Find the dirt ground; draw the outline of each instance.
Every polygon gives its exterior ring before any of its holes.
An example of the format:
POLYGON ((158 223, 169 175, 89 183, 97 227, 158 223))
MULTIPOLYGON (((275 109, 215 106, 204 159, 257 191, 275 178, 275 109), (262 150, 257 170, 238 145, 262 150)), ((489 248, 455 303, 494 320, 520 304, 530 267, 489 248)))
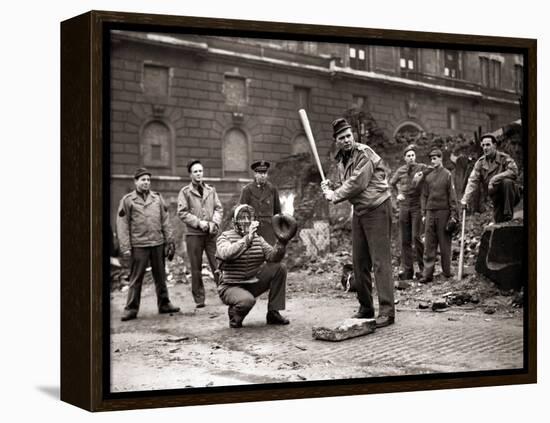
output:
POLYGON ((500 292, 489 280, 471 273, 461 281, 437 279, 431 284, 421 285, 413 281, 406 289, 396 289, 396 324, 368 335, 339 342, 318 341, 312 338, 312 327, 317 326, 333 326, 351 316, 358 306, 354 293, 343 291, 340 282, 340 268, 322 272, 302 270, 290 273, 287 282, 287 306, 283 314, 292 321, 289 326, 269 326, 265 324, 266 294, 262 295, 240 329, 228 328, 227 308, 219 300, 212 280, 206 276, 207 306, 201 310, 194 307, 188 282, 177 282, 178 276, 170 275, 169 289, 172 302, 182 308, 181 312, 170 315, 157 315, 154 287, 148 282, 142 293, 142 306, 137 320, 122 323, 120 319, 126 296, 126 289, 112 291, 111 298, 111 388, 113 392, 187 388, 402 375, 520 368, 523 364, 523 312, 520 293, 500 292), (446 308, 433 310, 434 303, 446 308))

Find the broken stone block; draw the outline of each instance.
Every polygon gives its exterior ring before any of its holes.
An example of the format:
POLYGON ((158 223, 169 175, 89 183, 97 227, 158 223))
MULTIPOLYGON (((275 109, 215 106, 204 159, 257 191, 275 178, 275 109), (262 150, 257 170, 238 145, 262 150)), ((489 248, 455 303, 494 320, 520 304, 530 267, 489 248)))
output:
POLYGON ((327 327, 323 326, 313 327, 312 332, 313 338, 318 340, 335 341, 340 341, 351 338, 366 335, 374 332, 376 328, 376 319, 361 319, 349 318, 333 327, 327 327))
POLYGON ((432 311, 442 310, 447 308, 448 306, 446 301, 441 299, 439 300, 435 300, 432 304, 432 311))
POLYGON ((486 227, 482 236, 475 268, 477 272, 486 276, 494 282, 500 289, 507 290, 520 290, 523 284, 523 254, 524 226, 519 222, 506 222, 504 223, 496 224, 486 227))
POLYGON ((411 283, 410 280, 397 280, 394 285, 396 289, 401 290, 403 290, 407 289, 411 287, 411 283))

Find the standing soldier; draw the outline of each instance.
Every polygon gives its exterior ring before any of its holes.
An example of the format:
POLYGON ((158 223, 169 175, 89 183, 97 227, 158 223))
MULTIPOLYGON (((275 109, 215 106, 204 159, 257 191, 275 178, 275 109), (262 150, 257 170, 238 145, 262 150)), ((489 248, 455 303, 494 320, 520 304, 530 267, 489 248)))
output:
POLYGON ((205 251, 216 283, 218 282, 218 275, 215 255, 216 251, 216 238, 221 224, 223 209, 215 188, 203 182, 203 167, 200 160, 192 160, 188 166, 188 171, 191 177, 191 182, 179 191, 177 213, 179 218, 187 225, 186 244, 191 266, 192 286, 192 294, 197 308, 205 307, 205 291, 202 276, 202 256, 205 251))
POLYGON ((121 320, 126 321, 136 318, 139 310, 142 284, 146 269, 150 262, 156 290, 158 311, 162 313, 175 313, 181 309, 172 305, 170 301, 166 284, 165 265, 165 254, 171 261, 175 252, 175 245, 169 220, 169 213, 162 197, 158 192, 150 191, 151 174, 146 168, 139 168, 134 175, 134 181, 136 189, 122 198, 118 209, 117 220, 117 233, 120 245, 120 250, 123 262, 128 263, 130 268, 129 286, 126 305, 121 320))
POLYGON ((442 150, 435 148, 428 153, 434 170, 426 175, 422 187, 421 202, 422 218, 425 223, 425 236, 424 269, 423 277, 418 282, 427 283, 433 281, 433 276, 438 245, 440 250, 441 264, 444 277, 448 278, 452 277, 451 268, 451 255, 452 233, 447 232, 447 226, 451 218, 457 221, 457 203, 456 194, 451 172, 442 166, 442 150))
POLYGON ((518 174, 518 169, 516 163, 508 154, 498 151, 496 138, 491 134, 486 134, 481 137, 481 145, 484 155, 475 163, 474 168, 469 177, 465 191, 461 201, 462 207, 467 207, 468 203, 475 191, 482 187, 484 188, 491 198, 494 208, 494 221, 497 223, 508 221, 513 218, 514 207, 519 202, 520 198, 519 190, 516 181, 518 174))
POLYGON ((277 189, 272 183, 268 181, 268 170, 270 166, 269 162, 263 160, 252 163, 251 168, 254 172, 255 181, 242 188, 239 204, 247 204, 254 208, 258 220, 260 225, 257 231, 258 235, 262 236, 270 245, 274 245, 276 239, 272 225, 272 217, 281 212, 281 208, 279 194, 277 189))
POLYGON ((399 206, 399 221, 401 244, 401 261, 402 269, 398 277, 403 280, 412 279, 414 274, 413 262, 415 258, 420 271, 416 275, 418 280, 422 275, 424 266, 423 259, 424 247, 422 241, 422 219, 420 203, 420 187, 413 182, 416 173, 426 169, 427 165, 420 163, 416 163, 416 146, 413 144, 406 146, 403 153, 406 164, 398 168, 390 181, 390 185, 397 191, 397 199, 399 206))
POLYGON ((333 121, 333 136, 339 151, 337 155, 339 179, 342 184, 336 191, 330 188, 331 182, 327 179, 320 184, 325 198, 335 204, 348 200, 353 206, 352 233, 353 266, 358 298, 360 307, 354 318, 373 318, 375 313, 372 292, 372 282, 371 271, 374 271, 379 303, 379 315, 375 322, 378 328, 393 324, 395 320, 394 287, 391 266, 391 194, 388 182, 386 169, 381 158, 368 146, 355 142, 350 124, 343 117, 333 121))

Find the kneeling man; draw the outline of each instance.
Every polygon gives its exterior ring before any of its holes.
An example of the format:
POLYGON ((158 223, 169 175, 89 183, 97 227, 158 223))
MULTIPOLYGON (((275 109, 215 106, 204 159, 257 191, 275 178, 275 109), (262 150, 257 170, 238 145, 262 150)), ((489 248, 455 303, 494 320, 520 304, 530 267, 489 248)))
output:
POLYGON ((240 328, 244 319, 256 302, 256 297, 269 290, 267 315, 266 316, 267 324, 285 325, 290 322, 278 312, 285 309, 287 271, 285 265, 280 262, 284 256, 286 249, 286 244, 294 234, 289 237, 278 237, 277 241, 273 247, 256 233, 260 222, 254 220, 254 209, 246 203, 236 206, 232 217, 233 229, 224 232, 218 237, 216 257, 221 261, 220 267, 221 272, 218 292, 222 302, 228 306, 229 326, 233 328, 240 328))

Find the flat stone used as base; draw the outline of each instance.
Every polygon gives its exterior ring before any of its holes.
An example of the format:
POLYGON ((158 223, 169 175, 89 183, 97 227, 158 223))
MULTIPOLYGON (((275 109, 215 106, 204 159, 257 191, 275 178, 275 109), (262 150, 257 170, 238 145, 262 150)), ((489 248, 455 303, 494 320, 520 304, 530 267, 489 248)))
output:
POLYGON ((351 338, 366 335, 374 332, 376 328, 376 319, 363 319, 349 318, 333 327, 325 327, 323 326, 313 327, 312 332, 313 338, 318 340, 335 341, 340 341, 351 338))

